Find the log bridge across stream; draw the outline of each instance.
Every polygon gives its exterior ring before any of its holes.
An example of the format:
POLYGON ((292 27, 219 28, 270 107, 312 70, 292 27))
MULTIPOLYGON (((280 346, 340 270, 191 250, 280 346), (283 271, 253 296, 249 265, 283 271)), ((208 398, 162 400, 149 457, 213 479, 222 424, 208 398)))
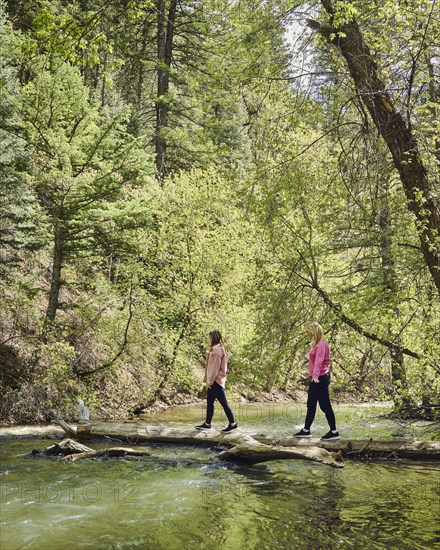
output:
POLYGON ((393 440, 383 441, 343 439, 327 441, 312 438, 274 437, 267 434, 249 433, 239 429, 225 434, 215 429, 199 431, 193 428, 173 428, 160 425, 150 425, 139 422, 97 422, 86 420, 80 420, 75 431, 61 419, 52 421, 61 426, 69 436, 82 441, 98 438, 107 438, 131 444, 160 443, 190 445, 213 446, 222 448, 217 458, 222 460, 242 462, 251 464, 280 459, 300 459, 311 460, 339 468, 344 467, 344 458, 399 458, 436 461, 440 460, 440 441, 421 441, 393 440))

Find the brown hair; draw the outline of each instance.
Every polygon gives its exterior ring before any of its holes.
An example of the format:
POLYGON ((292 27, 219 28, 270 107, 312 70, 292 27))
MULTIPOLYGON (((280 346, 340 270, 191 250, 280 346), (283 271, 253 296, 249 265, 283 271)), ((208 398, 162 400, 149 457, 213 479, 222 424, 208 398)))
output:
POLYGON ((209 333, 209 334, 211 342, 211 347, 213 347, 218 344, 220 343, 224 348, 224 345, 221 333, 217 330, 214 330, 209 333))

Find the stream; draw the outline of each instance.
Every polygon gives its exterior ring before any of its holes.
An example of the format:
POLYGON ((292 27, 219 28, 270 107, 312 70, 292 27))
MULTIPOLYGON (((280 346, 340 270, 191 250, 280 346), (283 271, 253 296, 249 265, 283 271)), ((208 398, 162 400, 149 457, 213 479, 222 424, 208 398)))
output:
MULTIPOLYGON (((44 449, 63 436, 59 427, 49 426, 0 426, 1 500, 0 549, 9 550, 211 549, 224 548, 229 550, 342 548, 371 549, 440 549, 440 462, 390 461, 347 461, 343 470, 304 460, 274 461, 251 466, 218 461, 218 449, 160 444, 142 445, 151 452, 151 457, 92 459, 69 463, 57 458, 27 458, 33 449, 44 449)), ((426 422, 409 424, 379 417, 390 408, 387 404, 334 405, 341 437, 382 439, 393 438, 427 439, 440 437, 426 422)), ((287 435, 301 428, 305 410, 304 404, 234 403, 233 408, 242 431, 287 435)), ((188 427, 203 420, 204 411, 201 406, 171 408, 158 414, 143 417, 142 421, 172 427, 188 427)), ((315 437, 328 431, 325 418, 320 411, 312 428, 315 437)), ((227 424, 217 405, 213 426, 221 427, 227 424)), ((96 449, 119 445, 113 442, 93 441, 87 444, 96 449)))

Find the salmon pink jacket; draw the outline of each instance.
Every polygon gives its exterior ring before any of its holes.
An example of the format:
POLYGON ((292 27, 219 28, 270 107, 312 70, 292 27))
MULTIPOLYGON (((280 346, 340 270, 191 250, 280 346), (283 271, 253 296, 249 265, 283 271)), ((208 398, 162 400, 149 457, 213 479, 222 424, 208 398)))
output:
POLYGON ((310 350, 309 354, 308 367, 311 378, 317 378, 328 373, 330 369, 330 355, 329 346, 327 340, 322 339, 310 350))
POLYGON ((220 343, 211 348, 211 349, 207 356, 205 367, 204 382, 210 387, 215 381, 224 388, 225 387, 227 370, 227 354, 223 346, 220 343))

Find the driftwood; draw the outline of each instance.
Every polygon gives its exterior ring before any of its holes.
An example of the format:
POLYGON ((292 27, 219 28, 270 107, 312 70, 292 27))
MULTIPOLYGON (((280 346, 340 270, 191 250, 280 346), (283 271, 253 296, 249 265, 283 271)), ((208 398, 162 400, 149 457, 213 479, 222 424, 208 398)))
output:
POLYGON ((214 444, 224 444, 231 446, 239 442, 245 434, 239 430, 235 430, 226 434, 214 429, 210 430, 203 430, 199 431, 193 428, 168 428, 160 424, 154 425, 148 425, 136 422, 116 423, 85 421, 80 421, 76 430, 76 438, 87 439, 98 437, 104 437, 127 442, 132 444, 136 444, 146 442, 173 443, 180 444, 212 446, 214 444))
POLYGON ((147 425, 139 423, 104 423, 80 421, 77 428, 77 437, 81 438, 104 437, 116 438, 131 443, 155 442, 209 446, 218 445, 225 447, 233 447, 230 452, 220 453, 219 458, 223 460, 232 460, 253 463, 279 459, 306 459, 330 465, 339 468, 344 466, 343 461, 340 457, 335 458, 335 454, 310 445, 307 449, 300 448, 296 449, 280 449, 260 443, 251 436, 237 430, 226 434, 213 429, 200 431, 191 428, 187 429, 181 428, 169 428, 159 425, 147 425))
MULTIPOLYGON (((214 429, 201 431, 190 428, 170 428, 160 425, 149 425, 142 423, 113 423, 80 421, 76 430, 77 437, 86 439, 96 437, 111 437, 134 444, 148 442, 154 442, 210 446, 215 445, 222 445, 228 447, 233 447, 240 444, 248 436, 258 442, 277 449, 287 447, 293 449, 299 453, 308 450, 312 447, 325 449, 330 452, 342 451, 347 458, 355 458, 359 456, 378 457, 387 457, 392 456, 400 458, 440 460, 440 441, 418 441, 398 440, 376 441, 368 439, 359 440, 343 439, 328 441, 312 438, 297 439, 292 437, 276 438, 267 434, 245 433, 239 429, 225 434, 214 429)), ((306 452, 303 452, 303 458, 309 459, 306 452)))
POLYGON ((51 446, 46 448, 45 450, 33 450, 32 453, 33 456, 59 456, 61 455, 66 456, 75 454, 79 453, 92 452, 94 451, 92 449, 78 442, 71 439, 63 439, 62 441, 51 446))
POLYGON ((59 425, 66 433, 72 437, 76 437, 76 431, 67 424, 63 419, 59 418, 55 418, 50 421, 54 424, 55 424, 59 425))
POLYGON ((344 467, 344 461, 341 454, 330 452, 322 448, 311 446, 302 448, 282 447, 271 446, 263 444, 257 441, 253 437, 247 436, 241 439, 239 443, 231 448, 220 453, 219 458, 222 460, 244 462, 248 464, 252 464, 281 459, 305 459, 323 463, 331 466, 340 468, 344 467))
POLYGON ((140 456, 150 456, 149 452, 144 450, 121 447, 110 448, 96 451, 78 442, 71 439, 64 439, 61 442, 51 446, 42 451, 38 450, 33 450, 31 455, 44 457, 49 456, 58 456, 63 455, 65 460, 75 461, 85 458, 100 457, 104 456, 113 457, 140 456))
POLYGON ((106 457, 115 457, 138 456, 149 456, 152 454, 150 452, 143 450, 138 450, 130 448, 120 447, 113 447, 115 448, 104 449, 104 450, 84 452, 70 455, 65 457, 65 460, 71 461, 75 461, 87 458, 92 458, 105 456, 106 457))
POLYGON ((329 451, 337 451, 341 450, 347 458, 356 458, 363 455, 365 456, 379 458, 392 456, 396 458, 406 458, 418 460, 431 460, 436 461, 440 460, 440 441, 421 441, 399 440, 388 440, 376 441, 372 438, 365 440, 344 439, 329 441, 323 441, 312 438, 307 439, 283 438, 275 438, 271 436, 263 434, 254 434, 253 437, 258 441, 268 445, 291 446, 292 444, 296 446, 306 447, 310 445, 321 447, 329 451))

